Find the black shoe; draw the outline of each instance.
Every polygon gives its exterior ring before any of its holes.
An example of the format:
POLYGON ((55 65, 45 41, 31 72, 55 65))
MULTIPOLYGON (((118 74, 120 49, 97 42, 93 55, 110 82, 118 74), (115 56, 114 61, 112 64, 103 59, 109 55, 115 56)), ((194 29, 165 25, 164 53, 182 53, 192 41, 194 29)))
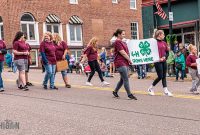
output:
POLYGON ((67 84, 64 86, 67 88, 71 88, 71 85, 67 84))
POLYGON ((117 92, 113 91, 114 98, 115 97, 117 97, 118 99, 119 96, 117 92))
POLYGON ((50 87, 51 90, 58 90, 58 89, 55 85, 54 87, 50 87))
POLYGON ((132 94, 131 94, 127 96, 131 99, 137 100, 137 98, 132 94))
POLYGON ((18 89, 23 89, 23 87, 24 86, 20 85, 19 84, 18 89))
POLYGON ((27 85, 26 84, 23 88, 23 91, 28 91, 29 89, 27 85))
POLYGON ((43 85, 43 87, 46 91, 48 89, 47 86, 48 85, 43 85))
POLYGON ((26 85, 29 86, 33 86, 33 84, 29 82, 27 82, 26 85))

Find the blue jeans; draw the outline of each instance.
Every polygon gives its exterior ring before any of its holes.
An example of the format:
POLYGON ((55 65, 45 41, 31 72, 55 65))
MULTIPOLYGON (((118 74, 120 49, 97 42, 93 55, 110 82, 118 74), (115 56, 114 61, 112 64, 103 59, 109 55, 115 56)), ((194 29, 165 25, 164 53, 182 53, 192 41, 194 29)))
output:
POLYGON ((0 88, 3 88, 3 83, 2 74, 4 62, 2 62, 4 61, 0 62, 0 88))
POLYGON ((146 65, 137 65, 137 70, 138 78, 145 78, 146 76, 146 65))
POLYGON ((178 80, 179 76, 179 71, 181 71, 181 79, 184 80, 185 70, 181 70, 176 68, 176 80, 178 80))
POLYGON ((43 85, 45 85, 46 86, 48 82, 49 79, 50 81, 50 88, 53 88, 54 87, 55 79, 55 75, 56 65, 55 65, 48 64, 44 65, 46 73, 44 78, 43 85))
POLYGON ((61 72, 63 79, 66 75, 67 77, 67 70, 63 71, 61 71, 61 72))

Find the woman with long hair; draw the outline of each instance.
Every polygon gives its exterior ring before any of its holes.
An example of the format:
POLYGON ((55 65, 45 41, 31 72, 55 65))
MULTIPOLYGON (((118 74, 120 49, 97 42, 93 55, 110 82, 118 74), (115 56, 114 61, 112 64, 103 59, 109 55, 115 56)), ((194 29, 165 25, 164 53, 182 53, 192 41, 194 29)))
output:
MULTIPOLYGON (((58 33, 54 33, 56 34, 53 34, 53 41, 56 48, 56 59, 57 61, 66 60, 66 55, 68 51, 68 47, 65 41, 62 41, 61 38, 58 33)), ((68 84, 67 69, 63 71, 61 71, 61 72, 63 80, 65 84, 66 89, 67 88, 71 88, 71 86, 72 85, 68 84)))
POLYGON ((15 65, 16 65, 19 72, 19 76, 17 82, 18 87, 19 89, 23 89, 25 91, 29 90, 28 86, 26 84, 26 80, 25 73, 28 69, 28 63, 29 53, 29 49, 25 42, 24 33, 20 31, 18 32, 17 32, 13 41, 13 45, 14 61, 15 65))
POLYGON ((87 57, 88 59, 88 63, 91 69, 91 72, 86 83, 86 85, 91 86, 92 86, 91 81, 91 80, 95 73, 95 71, 97 71, 100 79, 102 83, 103 86, 108 85, 109 85, 109 83, 105 81, 104 81, 103 77, 99 64, 97 60, 98 55, 97 54, 97 48, 98 50, 97 46, 98 40, 96 37, 93 37, 90 41, 87 47, 84 52, 84 53, 87 57))
POLYGON ((45 68, 45 72, 46 72, 43 83, 43 87, 44 89, 48 89, 47 86, 48 80, 50 80, 50 89, 53 90, 57 90, 58 88, 54 85, 55 81, 56 62, 56 56, 55 51, 56 53, 56 48, 53 43, 52 41, 53 39, 52 34, 49 32, 45 32, 47 33, 44 33, 43 41, 41 42, 40 47, 40 52, 42 57, 42 61, 45 68))
POLYGON ((158 77, 154 80, 152 84, 148 89, 148 91, 149 95, 154 96, 155 94, 153 89, 157 84, 158 83, 162 80, 163 90, 164 88, 164 94, 168 96, 173 96, 173 94, 168 90, 167 86, 166 75, 167 69, 167 65, 166 61, 168 57, 169 53, 169 49, 166 42, 163 41, 165 37, 164 31, 162 30, 157 30, 154 35, 154 37, 157 41, 159 56, 160 59, 159 62, 154 63, 156 71, 158 77))
POLYGON ((129 65, 132 65, 132 63, 129 57, 129 51, 127 46, 125 42, 121 41, 124 39, 125 35, 125 31, 118 28, 114 34, 115 38, 116 36, 117 38, 113 45, 114 45, 114 50, 115 54, 114 63, 116 68, 120 75, 120 79, 114 91, 113 90, 113 95, 118 98, 119 97, 118 92, 122 86, 123 84, 124 86, 126 91, 129 98, 132 99, 137 100, 137 99, 131 92, 129 82, 128 69, 129 71, 129 65))

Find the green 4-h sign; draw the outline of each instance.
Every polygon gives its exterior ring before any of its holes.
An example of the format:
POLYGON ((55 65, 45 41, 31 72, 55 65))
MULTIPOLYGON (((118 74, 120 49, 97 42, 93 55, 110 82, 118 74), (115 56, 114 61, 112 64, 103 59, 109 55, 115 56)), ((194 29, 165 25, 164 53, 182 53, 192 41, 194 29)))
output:
POLYGON ((128 46, 130 54, 130 57, 134 65, 146 64, 150 63, 154 63, 158 61, 159 61, 159 55, 158 51, 157 42, 155 39, 147 39, 143 40, 131 40, 128 42, 128 46))

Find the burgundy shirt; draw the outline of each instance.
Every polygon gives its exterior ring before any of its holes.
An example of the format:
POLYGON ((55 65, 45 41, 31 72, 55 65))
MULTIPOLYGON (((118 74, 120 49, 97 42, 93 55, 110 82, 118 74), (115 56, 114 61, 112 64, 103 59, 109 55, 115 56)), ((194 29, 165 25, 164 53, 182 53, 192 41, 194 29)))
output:
POLYGON ((55 51, 56 53, 56 48, 53 43, 54 42, 47 42, 43 41, 42 43, 41 41, 40 48, 40 52, 44 52, 47 58, 48 62, 48 64, 50 64, 55 65, 56 63, 56 56, 55 51))
POLYGON ((187 58, 186 60, 186 64, 187 66, 192 68, 193 69, 197 69, 197 67, 195 66, 191 66, 192 63, 196 63, 196 59, 197 59, 199 58, 195 55, 190 54, 187 58))
POLYGON ((59 44, 61 45, 55 45, 56 51, 56 60, 58 61, 62 60, 62 58, 66 49, 68 49, 68 47, 66 43, 66 42, 63 41, 59 44))
MULTIPOLYGON (((29 51, 29 48, 25 42, 26 41, 15 41, 13 45, 13 49, 19 52, 25 52, 29 51)), ((14 60, 24 59, 28 59, 28 56, 26 55, 14 55, 14 60)))
POLYGON ((92 46, 88 46, 84 52, 85 55, 86 53, 88 60, 88 61, 92 61, 97 60, 98 55, 97 54, 97 50, 94 50, 92 46))
MULTIPOLYGON (((3 40, 0 40, 0 51, 2 49, 6 49, 6 46, 3 40)), ((0 54, 0 62, 4 61, 4 55, 2 54, 0 54)))
POLYGON ((116 40, 114 44, 115 52, 115 56, 114 63, 117 68, 123 66, 129 66, 129 64, 128 60, 127 60, 121 55, 119 51, 124 50, 129 56, 129 53, 127 45, 123 42, 119 40, 116 40))
POLYGON ((166 57, 166 55, 168 51, 167 43, 163 41, 157 40, 158 49, 159 55, 160 58, 165 57, 166 57))

